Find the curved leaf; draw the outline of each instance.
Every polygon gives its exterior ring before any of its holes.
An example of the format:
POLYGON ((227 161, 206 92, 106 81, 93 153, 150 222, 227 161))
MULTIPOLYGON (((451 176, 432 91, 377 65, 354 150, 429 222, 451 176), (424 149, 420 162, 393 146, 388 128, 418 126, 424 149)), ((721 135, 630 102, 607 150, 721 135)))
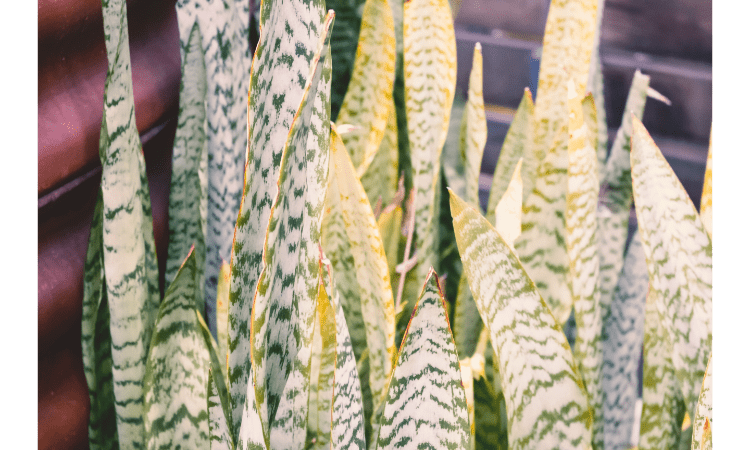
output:
POLYGON ((687 410, 694 411, 700 393, 699 388, 711 350, 712 334, 712 244, 695 208, 680 182, 640 121, 633 117, 634 130, 631 157, 633 177, 633 189, 637 215, 652 287, 657 296, 655 303, 663 327, 666 331, 672 358, 687 410))
POLYGON ((466 166, 465 172, 466 176, 466 198, 468 202, 479 208, 479 178, 482 159, 487 139, 487 123, 484 109, 483 90, 483 65, 481 43, 475 43, 472 66, 469 79, 468 98, 463 113, 460 135, 460 151, 466 166))
POLYGON ((490 332, 490 337, 500 369, 502 390, 505 396, 508 414, 508 440, 511 449, 589 448, 591 440, 591 414, 582 382, 565 336, 518 260, 500 236, 478 212, 451 193, 451 207, 458 246, 475 300, 484 323, 490 332))
POLYGON ((700 216, 706 230, 710 237, 712 234, 712 157, 712 146, 711 144, 712 140, 710 137, 709 144, 709 148, 707 161, 700 204, 700 216))
POLYGON ((692 446, 692 450, 700 450, 712 448, 712 439, 711 435, 712 423, 712 357, 710 354, 702 385, 700 396, 695 413, 694 426, 693 424, 692 446))
POLYGON ((425 448, 444 449, 469 449, 470 429, 466 395, 461 383, 460 365, 450 330, 447 313, 438 282, 437 274, 430 270, 408 326, 389 385, 379 431, 377 448, 387 449, 397 447, 409 449, 425 448))
POLYGON ((341 136, 346 147, 350 153, 352 162, 359 175, 363 174, 372 161, 381 145, 386 128, 389 114, 393 114, 393 84, 395 75, 396 45, 393 17, 388 0, 367 0, 364 5, 356 57, 354 61, 354 70, 337 120, 337 124, 352 124, 359 128, 341 136))

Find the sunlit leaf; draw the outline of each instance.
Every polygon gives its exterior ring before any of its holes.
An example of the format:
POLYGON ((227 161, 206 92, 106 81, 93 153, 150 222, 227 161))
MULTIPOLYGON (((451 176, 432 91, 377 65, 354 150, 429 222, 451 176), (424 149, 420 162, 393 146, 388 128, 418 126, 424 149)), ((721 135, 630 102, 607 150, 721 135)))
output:
POLYGON ((584 449, 590 447, 592 421, 585 390, 565 336, 531 280, 524 271, 519 261, 502 238, 478 212, 451 193, 451 206, 458 245, 471 288, 484 324, 490 330, 490 338, 500 369, 501 383, 506 402, 508 415, 508 442, 511 449, 580 448, 584 449))
POLYGON ((217 288, 217 304, 216 312, 217 324, 216 322, 218 354, 222 368, 222 372, 225 378, 227 386, 229 385, 227 366, 229 352, 228 349, 228 317, 229 295, 229 287, 231 280, 230 265, 224 261, 219 274, 219 282, 217 288))
POLYGON ((311 448, 325 449, 331 447, 331 432, 332 406, 334 391, 334 375, 336 368, 337 329, 333 310, 322 283, 319 288, 315 333, 311 363, 310 390, 308 417, 308 441, 312 443, 311 448))
POLYGON ((470 438, 469 447, 472 450, 476 448, 476 443, 474 430, 475 426, 474 396, 473 383, 473 375, 470 358, 466 358, 459 361, 461 377, 461 382, 465 392, 467 404, 467 408, 469 417, 470 438))
POLYGON ((466 395, 461 383, 460 367, 436 273, 430 270, 406 332, 390 382, 380 425, 377 448, 388 449, 397 446, 401 448, 469 449, 470 432, 466 395))
POLYGON ((523 185, 522 174, 523 158, 519 158, 518 162, 505 192, 496 205, 495 214, 494 218, 488 213, 487 217, 491 221, 494 219, 495 228, 509 246, 514 253, 516 253, 514 245, 515 240, 521 235, 522 225, 522 199, 523 185))
POLYGON ((692 446, 693 450, 701 450, 707 448, 712 448, 712 439, 711 435, 712 421, 712 355, 709 355, 709 359, 702 384, 701 391, 695 414, 693 423, 692 446))
POLYGON ((487 123, 484 110, 483 89, 483 66, 481 44, 476 42, 474 50, 472 66, 469 79, 468 98, 464 110, 461 124, 460 143, 460 152, 465 162, 466 186, 466 200, 479 209, 479 178, 483 153, 487 139, 487 123))
POLYGON ((634 196, 639 225, 652 288, 655 292, 655 303, 662 326, 666 333, 677 378, 688 411, 695 411, 700 391, 700 386, 711 349, 712 335, 712 246, 711 241, 692 202, 666 160, 640 121, 634 118, 633 123, 634 130, 631 157, 634 196))
POLYGON ((590 129, 597 130, 594 147, 597 151, 597 156, 599 173, 602 173, 603 165, 606 160, 608 145, 608 132, 606 120, 606 113, 601 58, 600 53, 601 29, 604 6, 604 0, 598 0, 593 45, 590 61, 587 85, 587 92, 591 93, 592 103, 593 108, 596 114, 591 118, 595 118, 597 126, 590 126, 590 129))
POLYGON ((709 139, 709 148, 707 161, 700 204, 700 216, 706 230, 711 237, 712 233, 712 154, 712 138, 709 139))
POLYGON ((581 104, 583 112, 583 119, 589 131, 587 134, 588 145, 595 149, 597 154, 597 174, 601 174, 603 171, 604 165, 606 158, 606 144, 604 147, 604 153, 601 152, 601 147, 598 146, 598 128, 600 125, 598 122, 598 116, 599 112, 595 104, 595 100, 593 94, 589 93, 582 99, 581 104))

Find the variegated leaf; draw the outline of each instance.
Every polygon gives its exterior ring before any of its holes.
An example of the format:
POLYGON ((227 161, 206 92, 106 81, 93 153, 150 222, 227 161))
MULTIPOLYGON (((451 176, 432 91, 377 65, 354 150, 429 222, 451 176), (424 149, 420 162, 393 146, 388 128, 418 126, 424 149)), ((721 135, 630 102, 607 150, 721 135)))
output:
POLYGON ((711 238, 712 232, 712 153, 712 138, 709 139, 709 148, 707 161, 700 204, 700 216, 706 230, 711 238))
POLYGON ((589 93, 581 99, 581 106, 583 113, 583 119, 589 131, 587 134, 588 145, 595 149, 597 158, 597 174, 602 174, 606 157, 606 147, 604 147, 605 153, 604 155, 600 154, 600 149, 598 146, 598 129, 599 125, 598 120, 598 114, 599 112, 596 107, 594 97, 592 93, 589 93))
POLYGON ((268 430, 270 447, 282 449, 304 447, 307 425, 307 404, 309 389, 309 368, 318 290, 319 269, 318 264, 320 230, 328 174, 330 133, 328 117, 330 102, 330 34, 334 13, 329 12, 322 27, 318 48, 310 66, 305 92, 282 155, 277 196, 273 206, 263 251, 264 268, 259 279, 252 312, 252 364, 256 398, 261 421, 268 430))
MULTIPOLYGON (((189 34, 181 39, 182 77, 180 86, 178 123, 174 141, 172 161, 172 175, 169 199, 169 239, 165 278, 165 285, 170 286, 192 246, 195 250, 200 305, 199 309, 203 311, 205 292, 206 224, 207 183, 206 172, 207 157, 206 122, 206 107, 205 103, 207 83, 201 32, 197 22, 193 22, 192 28, 182 31, 189 34)), ((179 21, 185 20, 184 13, 178 13, 179 21)))
POLYGON ((470 358, 466 358, 459 361, 461 377, 461 382, 465 392, 467 404, 467 409, 469 417, 469 427, 470 431, 469 448, 472 450, 476 448, 475 429, 474 393, 473 386, 473 373, 470 358))
POLYGON ((247 386, 247 391, 241 417, 241 425, 238 432, 237 445, 237 450, 267 450, 273 448, 269 445, 267 435, 265 432, 256 403, 256 398, 253 384, 250 382, 247 386))
POLYGON ((465 162, 466 188, 466 200, 479 209, 479 180, 482 158, 487 139, 487 123, 484 109, 483 90, 483 65, 481 43, 476 43, 474 48, 473 61, 469 80, 468 97, 463 114, 460 133, 460 152, 465 162))
POLYGON ((636 402, 638 398, 638 367, 643 343, 644 327, 645 301, 648 290, 648 274, 640 234, 636 232, 628 248, 627 255, 614 294, 609 316, 605 319, 602 337, 603 341, 603 354, 602 377, 604 429, 605 448, 629 448, 634 425, 636 402))
POLYGON ((712 439, 711 435, 712 423, 712 355, 709 355, 709 359, 702 384, 701 391, 695 414, 693 425, 692 444, 692 450, 700 450, 712 448, 712 439))
POLYGON ((700 393, 699 388, 711 350, 712 334, 712 244, 695 208, 680 182, 640 121, 633 117, 633 132, 631 157, 634 198, 652 289, 657 293, 655 303, 662 325, 666 331, 672 358, 687 410, 694 411, 700 393))
MULTIPOLYGON (((559 130, 550 150, 538 170, 538 175, 535 179, 535 186, 527 198, 523 200, 521 236, 514 242, 517 254, 526 272, 533 282, 558 323, 563 324, 568 320, 572 306, 572 298, 569 285, 569 261, 565 241, 565 218, 568 160, 568 139, 567 124, 564 124, 559 130)), ((528 163, 524 157, 524 166, 528 163)))
MULTIPOLYGON (((247 165, 243 195, 232 247, 229 326, 229 372, 233 409, 233 421, 238 428, 251 369, 250 356, 250 319, 254 296, 259 276, 263 266, 263 249, 273 202, 276 196, 283 150, 304 94, 312 60, 321 34, 325 6, 323 0, 314 0, 307 3, 297 0, 262 1, 260 17, 262 32, 253 59, 247 110, 248 126, 247 165)), ((326 108, 318 111, 320 122, 327 126, 329 121, 326 108)), ((323 79, 330 80, 330 74, 323 79)))
POLYGON ((454 317, 452 327, 459 357, 463 359, 472 356, 477 348, 477 344, 483 325, 480 315, 470 289, 466 275, 466 271, 463 271, 459 283, 455 306, 454 317))
POLYGON ((600 53, 601 27, 605 0, 598 0, 593 45, 589 67, 587 85, 586 91, 590 93, 592 101, 591 105, 595 111, 594 117, 588 116, 595 120, 596 126, 589 125, 591 130, 597 130, 596 134, 592 136, 595 141, 594 147, 597 151, 597 155, 599 174, 603 172, 603 166, 606 160, 608 144, 608 132, 606 120, 606 115, 602 68, 600 53))
MULTIPOLYGON (((510 183, 519 159, 523 158, 528 159, 532 157, 530 151, 531 147, 528 143, 528 137, 533 130, 534 105, 530 90, 526 88, 503 143, 493 177, 487 209, 487 217, 493 218, 496 206, 507 189, 510 183)), ((523 187, 530 192, 532 188, 532 166, 525 164, 522 171, 523 187)), ((527 196, 525 190, 523 198, 527 196)))
POLYGON ((229 384, 227 369, 229 353, 228 348, 228 317, 229 295, 229 287, 231 280, 230 266, 225 261, 222 265, 219 276, 219 282, 217 288, 217 308, 216 312, 217 322, 217 345, 218 349, 217 353, 220 362, 227 387, 229 384))
MULTIPOLYGON (((554 147, 555 137, 560 127, 567 123, 567 81, 572 78, 576 92, 586 92, 591 57, 595 41, 598 0, 585 0, 577 2, 569 2, 565 0, 552 0, 550 5, 543 42, 543 47, 534 112, 534 132, 530 137, 531 152, 525 163, 529 165, 529 173, 535 178, 546 170, 538 170, 549 150, 554 147)), ((531 180, 530 186, 535 187, 535 181, 531 180)), ((528 197, 524 196, 524 204, 528 197)), ((566 183, 562 179, 559 183, 566 183)))
POLYGON ((393 282, 397 279, 398 274, 395 270, 401 256, 399 253, 399 246, 401 239, 401 225, 403 217, 403 211, 400 206, 394 205, 394 207, 383 211, 377 220, 379 230, 388 264, 389 273, 392 289, 396 289, 397 284, 393 282))
POLYGON ((195 253, 191 251, 166 293, 160 308, 154 329, 143 381, 145 440, 146 448, 155 449, 171 446, 192 446, 204 448, 209 446, 209 429, 207 409, 208 372, 210 365, 210 356, 196 316, 198 288, 195 275, 197 271, 195 253))
POLYGON ((331 120, 335 121, 339 114, 353 74, 357 43, 361 32, 362 11, 365 0, 327 0, 325 3, 326 9, 334 10, 336 14, 336 25, 332 33, 331 40, 332 62, 331 113, 331 120))
POLYGON ((603 318, 606 323, 610 314, 610 305, 613 300, 614 291, 622 270, 632 202, 632 184, 630 160, 630 151, 632 131, 632 114, 640 119, 644 111, 649 78, 637 71, 634 75, 626 104, 621 126, 617 133, 610 156, 606 163, 601 182, 600 201, 597 210, 597 216, 600 240, 600 287, 603 318))
POLYGON ((529 277, 525 273, 519 261, 501 237, 479 213, 451 193, 451 207, 458 246, 481 317, 490 332, 490 337, 500 370, 502 390, 505 396, 508 414, 508 441, 510 449, 589 448, 591 440, 591 414, 583 384, 564 334, 529 277))
POLYGON ((451 110, 448 132, 441 156, 441 163, 444 175, 446 179, 446 184, 458 195, 465 199, 466 196, 466 189, 467 177, 465 173, 466 168, 464 158, 461 154, 460 143, 463 116, 467 101, 459 90, 454 97, 453 104, 451 110))
POLYGON ((380 146, 366 170, 360 176, 361 183, 366 192, 371 205, 376 205, 379 199, 385 204, 391 203, 397 191, 398 177, 398 131, 396 123, 395 105, 390 104, 387 119, 387 123, 383 138, 380 142, 380 146))
POLYGON ((516 252, 514 245, 515 240, 521 235, 522 227, 522 202, 523 182, 522 175, 523 158, 520 158, 517 163, 515 169, 508 185, 507 189, 499 201, 496 206, 494 218, 488 214, 487 216, 490 221, 494 219, 495 223, 495 228, 515 254, 516 252))
POLYGON ((331 434, 332 406, 334 391, 334 375, 336 368, 336 354, 337 342, 335 314, 322 283, 320 284, 318 296, 315 335, 313 345, 313 351, 311 363, 310 390, 308 405, 308 444, 306 448, 324 449, 331 448, 331 434))
MULTIPOLYGON (((332 133, 332 145, 329 193, 326 200, 327 210, 336 202, 341 216, 332 216, 329 220, 342 220, 344 235, 337 237, 349 242, 340 246, 334 251, 329 251, 328 243, 324 241, 326 252, 334 261, 339 257, 349 259, 348 255, 338 250, 348 248, 355 266, 349 267, 350 273, 334 271, 338 286, 346 285, 345 294, 342 301, 349 311, 346 318, 361 316, 370 360, 370 387, 374 395, 380 396, 386 386, 396 351, 394 342, 395 326, 395 316, 388 264, 377 224, 365 192, 358 180, 347 150, 335 129, 332 133)), ((361 355, 364 346, 354 353, 361 355)))
POLYGON ((642 393, 643 405, 640 424, 640 433, 638 448, 643 450, 670 449, 676 449, 680 436, 680 426, 684 417, 685 409, 670 352, 670 340, 667 336, 669 332, 662 326, 657 307, 659 293, 651 288, 647 298, 645 310, 645 332, 643 350, 643 389, 642 393))
POLYGON ((117 447, 117 429, 115 417, 112 369, 112 351, 110 329, 110 317, 106 294, 106 283, 104 271, 102 234, 103 208, 101 192, 99 191, 92 221, 85 266, 83 290, 81 340, 84 372, 88 386, 90 406, 88 429, 89 447, 93 449, 111 449, 117 447))
POLYGON ((426 448, 443 449, 469 449, 470 432, 466 395, 461 383, 461 375, 458 357, 451 333, 447 313, 438 282, 437 274, 430 270, 405 335, 389 385, 379 431, 377 448, 388 449, 396 447, 410 449, 426 448))
POLYGON ((144 447, 143 404, 143 380, 151 335, 159 306, 158 275, 149 192, 144 159, 135 119, 126 4, 124 0, 102 1, 104 30, 108 64, 104 95, 104 107, 99 154, 102 166, 102 179, 101 184, 103 261, 107 303, 109 307, 112 362, 113 388, 119 448, 127 449, 144 447))
POLYGON ((207 404, 210 444, 209 448, 212 450, 234 450, 235 447, 233 443, 227 420, 220 396, 217 388, 215 378, 216 374, 213 370, 209 370, 207 393, 208 391, 207 404))
POLYGON ((437 239, 437 218, 436 189, 439 181, 440 155, 446 138, 456 82, 456 46, 451 11, 447 0, 412 0, 404 3, 404 70, 406 111, 413 183, 416 192, 415 201, 415 242, 418 279, 427 272, 428 268, 438 264, 435 247, 437 239))
POLYGON ((577 337, 576 335, 574 356, 579 368, 588 396, 593 415, 593 449, 603 449, 602 387, 601 383, 602 349, 601 332, 603 327, 599 291, 599 274, 598 235, 596 215, 599 187, 597 172, 597 154, 590 138, 591 132, 584 120, 581 95, 575 91, 574 83, 571 79, 568 92, 570 137, 568 147, 569 161, 565 218, 566 230, 565 237, 570 263, 571 291, 574 305, 577 337))
POLYGON ((351 124, 359 127, 341 137, 351 156, 352 162, 359 175, 363 174, 372 161, 381 145, 386 128, 389 114, 393 114, 393 83, 395 75, 396 45, 393 17, 388 0, 369 0, 364 3, 356 57, 354 61, 354 70, 337 120, 337 124, 351 124))

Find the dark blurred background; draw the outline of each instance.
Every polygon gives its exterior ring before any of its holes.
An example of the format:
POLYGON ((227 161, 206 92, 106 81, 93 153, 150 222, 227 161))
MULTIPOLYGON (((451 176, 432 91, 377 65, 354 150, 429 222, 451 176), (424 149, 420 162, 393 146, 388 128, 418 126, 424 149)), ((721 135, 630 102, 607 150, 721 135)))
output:
MULTIPOLYGON (((88 397, 80 350, 80 329, 83 268, 91 218, 101 173, 98 154, 106 64, 100 0, 38 0, 38 448, 43 449, 87 449, 88 397)), ((651 76, 651 86, 671 100, 671 107, 649 98, 643 120, 697 206, 700 197, 711 123, 712 87, 712 16, 710 0, 607 0, 603 14, 601 44, 607 119, 611 138, 619 127, 630 82, 636 68, 651 76)), ((503 139, 525 87, 534 88, 549 0, 463 0, 456 21, 458 60, 458 91, 465 96, 474 42, 482 42, 484 58, 484 90, 489 132, 480 182, 485 199, 503 139)), ((154 230, 162 273, 167 242, 167 211, 172 144, 175 133, 180 75, 179 38, 173 0, 128 0, 128 12, 136 117, 146 160, 154 218, 154 230)))

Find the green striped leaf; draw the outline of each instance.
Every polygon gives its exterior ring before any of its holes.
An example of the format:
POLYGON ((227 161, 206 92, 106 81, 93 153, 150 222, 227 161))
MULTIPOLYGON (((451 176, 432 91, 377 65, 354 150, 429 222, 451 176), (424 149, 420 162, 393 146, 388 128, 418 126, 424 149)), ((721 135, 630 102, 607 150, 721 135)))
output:
POLYGON ((248 383, 244 406, 237 441, 237 448, 240 450, 266 450, 272 448, 269 444, 267 434, 265 434, 264 428, 257 408, 254 388, 252 383, 248 383))
POLYGON ((579 448, 590 448, 592 421, 585 390, 565 336, 531 280, 524 271, 519 261, 502 238, 478 212, 451 193, 451 206, 459 251, 483 322, 490 332, 490 338, 500 369, 502 391, 505 396, 508 415, 508 441, 510 449, 579 448), (516 364, 523 359, 524 364, 516 364))
POLYGON ((112 351, 110 329, 110 315, 107 301, 103 259, 102 226, 102 195, 99 191, 92 221, 85 266, 83 290, 81 340, 84 372, 89 389, 90 408, 88 429, 90 449, 111 449, 117 447, 117 429, 115 417, 112 369, 112 351))
POLYGON ((567 198, 565 214, 566 232, 565 237, 570 263, 571 291, 575 310, 576 336, 574 356, 579 368, 588 396, 594 419, 593 436, 593 449, 603 449, 602 387, 601 383, 602 353, 601 331, 603 327, 599 291, 599 275, 598 234, 596 216, 599 188, 596 149, 592 146, 591 131, 584 120, 581 95, 577 93, 571 79, 568 95, 570 112, 569 117, 570 138, 568 148, 569 158, 567 198))
POLYGON ((602 337, 603 343, 602 386, 605 448, 630 448, 635 418, 636 401, 638 397, 638 373, 644 333, 645 302, 648 291, 648 274, 640 234, 636 232, 628 248, 627 255, 614 294, 609 316, 605 319, 602 337))
POLYGON ((208 391, 207 401, 210 447, 211 450, 234 450, 234 446, 220 395, 217 388, 217 384, 215 380, 216 372, 209 369, 207 393, 208 391))
POLYGON ((474 48, 473 61, 469 79, 468 98, 463 113, 460 135, 460 151, 466 167, 465 173, 466 177, 466 198, 468 202, 479 208, 479 180, 482 158, 487 139, 487 123, 484 109, 483 90, 483 65, 481 43, 476 43, 474 48))
POLYGON ((447 0, 412 0, 404 3, 404 65, 405 99, 412 175, 415 192, 415 246, 418 263, 417 270, 418 278, 424 275, 430 266, 437 266, 437 254, 434 247, 437 240, 437 217, 436 190, 439 179, 441 151, 446 138, 456 82, 456 46, 450 7, 447 0))
POLYGON ((354 75, 357 43, 362 31, 363 12, 362 10, 366 0, 328 0, 324 3, 327 9, 336 11, 336 26, 332 32, 331 45, 333 70, 332 74, 331 103, 332 120, 335 121, 339 115, 349 86, 354 75))
POLYGON ((391 103, 387 117, 387 125, 379 147, 372 160, 360 177, 360 181, 366 192, 371 205, 376 205, 379 199, 385 204, 392 202, 396 196, 398 180, 398 131, 396 123, 395 107, 391 103))
MULTIPOLYGON (((497 162, 489 195, 487 211, 487 217, 494 217, 496 207, 502 196, 506 191, 516 168, 517 162, 520 158, 529 159, 533 156, 530 152, 531 147, 528 143, 528 137, 533 130, 534 105, 530 90, 526 88, 507 133, 497 162)), ((532 165, 525 164, 522 171, 523 187, 530 192, 532 188, 532 165)), ((529 194, 525 190, 523 198, 529 194)))
POLYGON ((126 4, 124 0, 111 0, 102 2, 104 29, 108 66, 104 95, 104 108, 99 153, 102 165, 102 230, 103 260, 107 303, 109 304, 113 386, 119 447, 123 449, 142 448, 144 444, 143 407, 143 381, 149 345, 159 303, 158 272, 154 242, 150 200, 144 160, 135 119, 126 4))
POLYGON ((355 355, 360 356, 366 347, 369 351, 370 387, 374 395, 379 396, 384 392, 396 352, 394 343, 395 327, 395 316, 388 264, 377 224, 363 188, 357 179, 355 169, 339 135, 333 129, 329 190, 326 200, 326 210, 341 212, 326 219, 326 225, 339 230, 336 236, 332 231, 324 236, 331 238, 323 241, 324 249, 334 263, 334 272, 338 286, 342 286, 343 297, 342 302, 348 323, 359 326, 360 316, 364 329, 364 343, 357 328, 350 328, 351 335, 359 335, 355 355), (336 263, 339 259, 350 262, 346 264, 336 263), (333 225, 332 221, 342 221, 333 225))
POLYGON ((712 334, 712 243, 692 202, 664 157, 640 121, 634 118, 631 159, 633 178, 633 189, 637 215, 652 287, 657 296, 655 303, 662 325, 666 331, 677 378, 688 411, 694 411, 699 397, 699 388, 711 350, 712 334))
POLYGON ((700 213, 701 219, 708 234, 712 237, 712 144, 711 146, 712 138, 709 139, 709 148, 705 174, 704 179, 700 204, 700 213))
POLYGON ((310 391, 308 405, 308 434, 306 448, 315 448, 320 449, 331 448, 332 405, 334 392, 334 374, 336 370, 336 363, 337 335, 335 315, 324 288, 321 282, 319 290, 313 347, 310 374, 310 391))
MULTIPOLYGON (((262 2, 260 16, 262 32, 253 59, 247 115, 250 119, 248 125, 247 165, 240 213, 236 225, 231 263, 232 269, 230 292, 229 334, 230 338, 229 376, 231 388, 234 423, 238 429, 251 369, 250 354, 250 319, 254 296, 259 276, 263 266, 262 254, 273 202, 276 196, 282 155, 292 123, 300 105, 310 71, 310 66, 319 41, 325 6, 323 0, 317 0, 307 3, 297 0, 275 0, 262 2)), ((327 125, 329 118, 321 117, 320 121, 327 125)), ((320 110, 321 116, 328 113, 320 110)))
POLYGON ((596 107, 593 93, 589 93, 581 99, 581 106, 583 113, 583 119, 589 131, 587 135, 588 144, 595 149, 597 158, 597 174, 601 174, 603 171, 604 163, 606 159, 606 147, 604 147, 605 151, 604 155, 601 154, 598 144, 598 129, 599 125, 598 120, 598 114, 599 112, 596 107))
POLYGON ((441 156, 442 160, 441 163, 444 175, 448 186, 464 199, 466 196, 466 187, 467 177, 465 173, 466 168, 464 159, 461 154, 460 145, 461 133, 464 111, 467 101, 459 90, 454 97, 453 104, 451 108, 450 121, 448 127, 448 132, 441 156))
POLYGON ((642 394, 643 406, 640 424, 640 435, 638 448, 643 450, 658 449, 672 449, 676 450, 679 443, 681 426, 685 413, 685 408, 670 351, 670 341, 667 330, 662 326, 657 307, 659 293, 652 288, 649 292, 646 303, 645 312, 645 332, 643 348, 643 389, 642 394))
POLYGON ((185 8, 178 7, 178 21, 182 25, 179 31, 188 33, 186 37, 181 37, 182 75, 180 87, 178 123, 174 141, 172 161, 172 174, 169 199, 169 239, 165 278, 165 285, 170 286, 192 246, 195 250, 200 305, 198 309, 202 311, 205 294, 205 284, 207 181, 206 175, 207 159, 206 116, 206 95, 207 83, 201 32, 197 22, 193 22, 192 28, 185 30, 183 22, 188 19, 185 15, 185 8))
POLYGON ((712 438, 711 434, 712 424, 712 357, 710 354, 702 385, 699 399, 695 413, 695 418, 693 422, 692 449, 695 450, 712 449, 712 438))
MULTIPOLYGON (((565 241, 565 218, 568 160, 568 140, 567 123, 559 130, 552 147, 539 168, 534 187, 528 197, 523 201, 521 234, 515 243, 517 254, 526 272, 533 282, 558 323, 563 324, 569 319, 572 306, 572 298, 569 285, 569 261, 565 241)), ((524 166, 528 162, 524 159, 524 166)))
POLYGON ((337 124, 350 124, 359 127, 341 136, 349 153, 358 175, 363 174, 372 161, 381 145, 386 128, 389 114, 393 114, 393 83, 395 75, 396 46, 393 16, 387 0, 369 0, 364 3, 359 39, 352 77, 337 120, 337 124))
POLYGON ((310 359, 318 291, 319 269, 318 263, 320 232, 328 173, 330 136, 330 34, 334 13, 329 11, 323 24, 318 48, 311 64, 304 95, 291 129, 282 157, 277 195, 272 211, 264 246, 264 268, 259 279, 252 312, 252 364, 256 398, 261 421, 268 430, 270 446, 278 449, 303 447, 306 438, 310 359))
POLYGON ((146 447, 150 449, 162 448, 166 446, 192 446, 204 448, 209 446, 209 429, 207 403, 208 372, 210 365, 210 356, 196 316, 198 288, 195 275, 197 271, 195 253, 191 251, 166 293, 160 308, 154 330, 143 379, 145 439, 146 447))
POLYGON ((606 113, 601 60, 600 53, 601 28, 604 6, 604 0, 598 0, 592 52, 591 53, 586 91, 590 93, 592 102, 591 105, 595 114, 588 119, 594 119, 595 126, 590 125, 590 129, 598 131, 592 136, 595 140, 594 148, 597 150, 598 169, 598 173, 602 173, 603 166, 607 158, 608 142, 608 132, 606 120, 606 113))
MULTIPOLYGON (((587 84, 592 52, 594 48, 597 23, 597 5, 600 0, 588 0, 577 2, 570 2, 563 0, 553 0, 550 5, 545 31, 534 113, 534 131, 530 144, 532 148, 526 162, 529 166, 529 173, 535 178, 546 171, 539 168, 555 141, 555 137, 560 127, 567 123, 567 82, 572 78, 576 92, 585 92, 587 84)), ((530 186, 536 186, 533 178, 530 186)), ((565 184, 564 180, 560 180, 558 184, 565 184)))
POLYGON ((436 273, 430 270, 406 331, 389 385, 379 431, 377 448, 388 449, 397 446, 401 448, 469 449, 470 429, 466 395, 461 383, 461 375, 458 357, 450 330, 447 313, 436 273))

